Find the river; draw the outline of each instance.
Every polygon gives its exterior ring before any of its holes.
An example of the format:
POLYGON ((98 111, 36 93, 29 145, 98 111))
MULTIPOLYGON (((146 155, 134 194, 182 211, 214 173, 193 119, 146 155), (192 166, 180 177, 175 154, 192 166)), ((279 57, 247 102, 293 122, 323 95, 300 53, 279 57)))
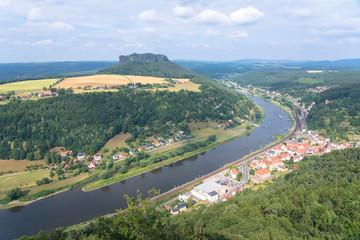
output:
POLYGON ((273 136, 286 133, 291 126, 291 122, 287 120, 286 115, 280 108, 269 102, 261 98, 249 96, 258 105, 264 109, 266 116, 261 125, 249 135, 237 139, 215 148, 202 153, 151 171, 113 184, 91 192, 83 192, 80 186, 76 188, 30 204, 29 205, 0 210, 0 239, 11 239, 18 238, 24 235, 31 235, 35 234, 41 230, 49 231, 58 227, 66 227, 103 215, 114 212, 117 209, 126 208, 126 202, 123 195, 136 196, 136 191, 139 190, 144 193, 153 188, 160 189, 162 193, 221 167, 265 146, 274 141, 273 136), (281 120, 279 114, 283 116, 281 120))

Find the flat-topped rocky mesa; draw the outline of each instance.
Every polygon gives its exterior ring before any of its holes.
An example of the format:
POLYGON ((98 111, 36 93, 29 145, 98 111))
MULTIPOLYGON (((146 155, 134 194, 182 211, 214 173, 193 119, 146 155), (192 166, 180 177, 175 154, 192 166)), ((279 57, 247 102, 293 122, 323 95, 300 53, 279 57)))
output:
POLYGON ((164 61, 168 62, 169 60, 167 56, 159 54, 146 53, 142 54, 133 53, 133 54, 127 56, 123 55, 120 55, 119 58, 119 64, 129 61, 148 61, 157 62, 164 61))

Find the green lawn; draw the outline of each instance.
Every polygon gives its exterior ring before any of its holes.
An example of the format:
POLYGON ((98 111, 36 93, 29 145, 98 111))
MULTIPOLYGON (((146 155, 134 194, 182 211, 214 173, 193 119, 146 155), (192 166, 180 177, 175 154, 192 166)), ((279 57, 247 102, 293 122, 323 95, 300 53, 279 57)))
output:
POLYGON ((41 80, 33 80, 16 82, 0 85, 0 93, 6 93, 10 91, 15 91, 16 94, 20 94, 29 93, 36 91, 40 91, 43 90, 43 87, 48 87, 60 79, 43 79, 41 80))

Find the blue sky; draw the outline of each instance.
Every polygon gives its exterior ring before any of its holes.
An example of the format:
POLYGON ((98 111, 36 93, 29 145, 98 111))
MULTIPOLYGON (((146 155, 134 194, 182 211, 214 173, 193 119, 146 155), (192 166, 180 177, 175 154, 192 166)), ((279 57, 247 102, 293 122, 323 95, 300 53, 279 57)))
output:
POLYGON ((183 59, 224 61, 250 58, 269 59, 318 60, 331 60, 360 57, 360 0, 225 0, 221 1, 207 0, 158 0, 154 1, 140 0, 0 0, 0 62, 32 62, 55 61, 96 60, 117 60, 119 55, 148 52, 164 54, 171 59, 183 59))

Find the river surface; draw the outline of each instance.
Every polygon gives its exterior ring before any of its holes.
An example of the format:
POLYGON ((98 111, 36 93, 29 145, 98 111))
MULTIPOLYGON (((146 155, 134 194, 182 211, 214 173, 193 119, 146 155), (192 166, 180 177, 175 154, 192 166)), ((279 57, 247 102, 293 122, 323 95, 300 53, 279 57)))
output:
POLYGON ((58 227, 66 227, 103 215, 114 212, 118 209, 126 207, 126 202, 123 195, 136 196, 136 191, 139 190, 144 193, 153 188, 161 190, 161 194, 177 186, 181 185, 221 167, 265 146, 274 141, 273 136, 286 133, 291 126, 291 122, 287 120, 286 114, 280 108, 261 98, 248 96, 258 105, 264 109, 266 116, 261 125, 249 135, 247 135, 205 152, 142 174, 90 192, 83 192, 80 186, 76 188, 30 204, 25 206, 0 210, 0 239, 4 240, 18 238, 24 235, 33 235, 41 230, 49 231, 58 227), (283 118, 279 119, 279 113, 283 118))

